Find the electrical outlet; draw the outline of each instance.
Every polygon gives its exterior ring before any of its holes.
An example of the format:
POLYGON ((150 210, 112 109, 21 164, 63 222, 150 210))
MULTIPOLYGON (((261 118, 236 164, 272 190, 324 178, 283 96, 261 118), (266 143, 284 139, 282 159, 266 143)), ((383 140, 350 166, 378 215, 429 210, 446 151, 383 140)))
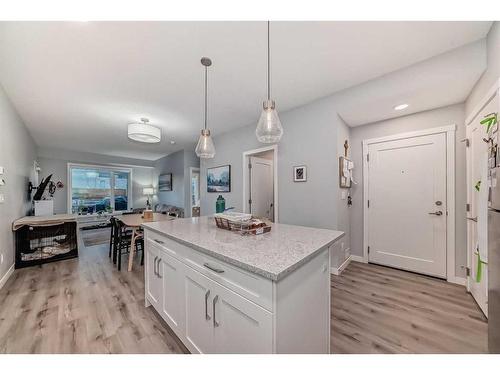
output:
POLYGON ((344 246, 345 246, 344 242, 341 242, 341 250, 344 250, 344 246))
POLYGON ((344 200, 346 199, 346 193, 343 189, 343 191, 341 191, 341 199, 344 200))
POLYGON ((4 194, 0 194, 0 204, 3 203, 4 203, 5 199, 4 194))

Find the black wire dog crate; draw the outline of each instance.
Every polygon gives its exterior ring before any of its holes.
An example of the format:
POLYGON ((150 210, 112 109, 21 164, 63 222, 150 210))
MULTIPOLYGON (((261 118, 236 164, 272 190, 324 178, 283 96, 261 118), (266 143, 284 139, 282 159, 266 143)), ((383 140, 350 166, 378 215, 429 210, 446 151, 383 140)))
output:
POLYGON ((16 253, 15 268, 22 268, 65 259, 73 258, 78 256, 77 231, 77 222, 66 222, 46 225, 25 225, 15 231, 16 246, 16 253))

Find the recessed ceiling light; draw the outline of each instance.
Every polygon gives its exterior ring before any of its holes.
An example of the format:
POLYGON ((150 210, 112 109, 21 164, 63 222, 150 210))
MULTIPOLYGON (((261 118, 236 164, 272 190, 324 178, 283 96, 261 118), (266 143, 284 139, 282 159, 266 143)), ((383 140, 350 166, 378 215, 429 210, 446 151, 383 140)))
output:
POLYGON ((409 106, 408 104, 404 103, 405 104, 396 105, 394 108, 394 110, 398 110, 397 111, 405 109, 409 106))
POLYGON ((176 143, 173 139, 172 141, 171 139, 170 144, 174 145, 176 143))

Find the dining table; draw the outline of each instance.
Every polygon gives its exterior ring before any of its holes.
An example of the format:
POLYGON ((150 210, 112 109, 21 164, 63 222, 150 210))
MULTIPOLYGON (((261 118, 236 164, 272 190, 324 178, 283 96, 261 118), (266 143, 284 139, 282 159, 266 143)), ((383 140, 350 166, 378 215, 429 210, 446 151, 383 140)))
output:
POLYGON ((133 259, 135 251, 135 241, 143 235, 140 232, 140 228, 144 223, 174 220, 175 217, 160 213, 153 213, 153 218, 145 219, 141 213, 137 214, 127 214, 116 216, 116 219, 120 221, 127 227, 132 229, 132 233, 129 258, 128 269, 129 272, 132 271, 133 265, 133 259))

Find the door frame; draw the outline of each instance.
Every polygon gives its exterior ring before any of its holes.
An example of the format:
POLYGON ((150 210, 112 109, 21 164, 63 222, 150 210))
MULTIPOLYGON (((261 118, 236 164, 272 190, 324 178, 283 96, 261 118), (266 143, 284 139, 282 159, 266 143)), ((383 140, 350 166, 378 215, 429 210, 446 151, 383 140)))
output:
POLYGON ((377 138, 367 139, 362 141, 363 172, 363 262, 368 263, 368 233, 369 223, 367 211, 368 207, 368 187, 369 183, 368 170, 368 149, 370 144, 392 141, 442 133, 446 134, 446 195, 447 201, 446 260, 446 277, 448 282, 463 283, 461 280, 457 280, 455 273, 455 143, 456 123, 452 125, 396 134, 377 138))
POLYGON ((277 143, 272 145, 256 149, 245 151, 242 154, 243 185, 242 186, 243 193, 242 206, 243 212, 247 212, 247 202, 246 185, 247 183, 249 170, 248 165, 248 158, 253 155, 261 153, 267 151, 273 151, 273 184, 274 204, 274 222, 277 223, 279 222, 279 211, 278 188, 278 147, 277 143))
POLYGON ((189 217, 192 217, 192 210, 193 206, 191 197, 193 192, 192 185, 192 180, 193 172, 197 172, 200 176, 199 186, 200 192, 199 191, 200 203, 200 209, 201 207, 201 175, 200 168, 198 167, 190 167, 189 170, 189 189, 190 193, 189 200, 189 217))

